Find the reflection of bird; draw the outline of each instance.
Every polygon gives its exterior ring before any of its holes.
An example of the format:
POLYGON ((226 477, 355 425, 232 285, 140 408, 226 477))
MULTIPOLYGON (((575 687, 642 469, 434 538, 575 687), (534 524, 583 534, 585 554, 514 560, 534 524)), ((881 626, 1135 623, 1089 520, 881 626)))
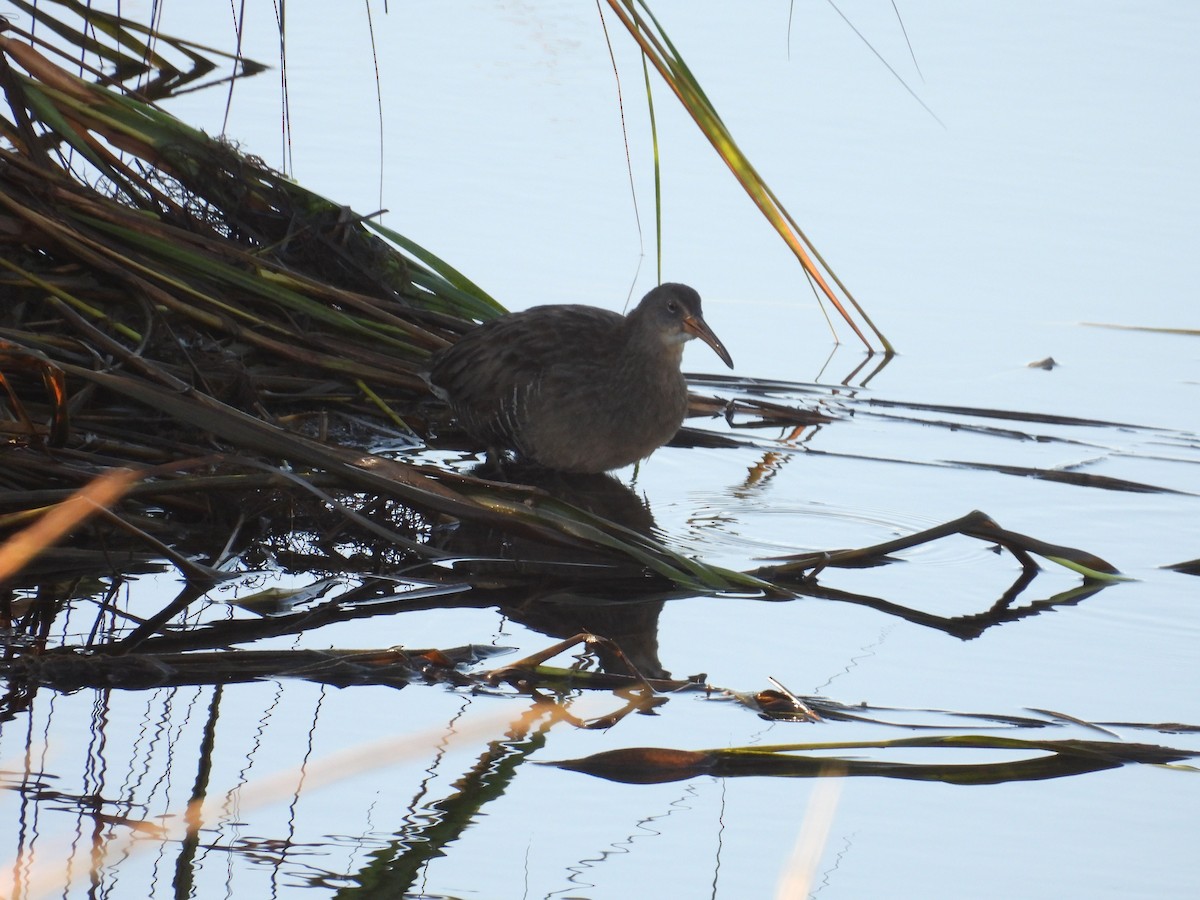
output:
MULTIPOLYGON (((585 631, 608 638, 619 647, 624 659, 603 642, 593 648, 605 672, 628 673, 628 662, 647 678, 670 678, 658 657, 658 620, 665 598, 680 593, 669 581, 649 575, 642 564, 599 545, 591 551, 575 546, 563 546, 514 532, 464 520, 452 528, 439 531, 433 539, 438 548, 458 558, 453 569, 473 584, 472 598, 497 607, 503 615, 533 629, 556 638, 566 638, 585 631)), ((587 512, 649 537, 656 535, 655 519, 645 499, 612 475, 567 473, 519 463, 505 467, 502 481, 534 487, 587 512)), ((495 477, 488 465, 474 468, 472 475, 495 477)))
POLYGON ((688 286, 667 283, 651 290, 628 316, 584 305, 554 305, 537 307, 486 322, 434 357, 428 379, 433 392, 448 402, 462 427, 491 451, 515 450, 519 457, 551 469, 596 474, 636 462, 675 436, 688 410, 688 389, 680 369, 684 342, 699 336, 732 369, 733 363, 725 348, 703 319, 699 294, 688 286))

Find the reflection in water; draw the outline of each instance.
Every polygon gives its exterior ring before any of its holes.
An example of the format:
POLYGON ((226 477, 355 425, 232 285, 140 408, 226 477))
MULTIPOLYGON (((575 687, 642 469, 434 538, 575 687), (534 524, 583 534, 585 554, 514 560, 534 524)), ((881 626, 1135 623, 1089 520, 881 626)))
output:
MULTIPOLYGON (((648 678, 670 678, 658 659, 658 621, 665 597, 674 593, 657 578, 651 578, 624 555, 615 555, 598 546, 590 553, 575 546, 559 546, 464 520, 441 534, 437 542, 440 548, 464 559, 474 577, 495 575, 491 589, 476 582, 477 588, 509 618, 550 637, 565 638, 586 631, 610 639, 641 674, 648 678), (587 579, 585 565, 601 566, 614 577, 587 579), (511 584, 507 583, 514 573, 521 575, 511 584)), ((648 537, 655 536, 655 520, 645 499, 610 474, 562 473, 527 464, 507 464, 501 473, 489 465, 478 466, 471 475, 537 488, 559 500, 648 537)), ((603 670, 626 673, 629 665, 601 643, 594 646, 603 670)))

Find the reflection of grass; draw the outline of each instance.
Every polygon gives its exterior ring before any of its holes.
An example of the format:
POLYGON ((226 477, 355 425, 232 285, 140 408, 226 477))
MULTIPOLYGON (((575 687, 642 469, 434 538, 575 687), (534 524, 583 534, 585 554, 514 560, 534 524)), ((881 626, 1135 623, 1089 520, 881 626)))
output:
POLYGON ((736 777, 745 776, 816 777, 873 776, 968 785, 991 784, 1062 777, 1109 769, 1132 763, 1165 765, 1194 757, 1196 752, 1159 746, 1105 741, 1063 740, 1032 740, 975 735, 953 735, 839 743, 817 743, 695 751, 684 751, 659 748, 632 748, 603 752, 584 758, 557 763, 560 767, 616 781, 643 784, 670 782, 701 776, 736 777), (906 750, 916 748, 962 751, 991 750, 1026 754, 1024 758, 1005 762, 966 763, 959 759, 940 764, 867 760, 853 752, 867 749, 906 750), (831 755, 843 750, 851 753, 831 755))

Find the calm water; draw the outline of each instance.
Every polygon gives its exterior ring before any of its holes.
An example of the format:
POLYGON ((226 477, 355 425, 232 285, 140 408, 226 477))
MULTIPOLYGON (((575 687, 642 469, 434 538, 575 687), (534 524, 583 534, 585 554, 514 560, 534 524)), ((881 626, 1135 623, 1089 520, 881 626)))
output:
MULTIPOLYGON (((921 71, 915 70, 890 3, 844 5, 857 26, 945 125, 921 108, 827 4, 796 4, 789 40, 787 5, 660 1, 652 6, 745 151, 902 354, 846 401, 855 414, 787 443, 784 430, 751 434, 773 450, 660 450, 635 482, 671 543, 707 561, 744 570, 768 555, 872 544, 982 508, 1008 529, 1095 552, 1138 580, 963 638, 859 604, 812 599, 773 604, 726 597, 669 601, 658 619, 658 658, 668 671, 739 691, 760 691, 774 676, 795 692, 878 706, 1023 715, 1033 708, 1102 723, 1200 723, 1197 580, 1158 567, 1200 556, 1200 343, 1196 337, 1090 328, 1085 322, 1196 329, 1195 238, 1200 231, 1200 8, 1170 3, 899 4, 921 71), (1030 440, 938 426, 947 415, 867 404, 872 399, 1069 415, 1161 430, 962 420, 1063 440, 1030 440), (1071 469, 1171 488, 1174 494, 1119 492, 1017 477, 951 462, 1071 469), (1049 372, 1026 365, 1050 355, 1062 365, 1049 372)), ((397 889, 460 897, 771 897, 780 891, 814 794, 830 780, 745 778, 631 787, 533 764, 635 746, 702 748, 811 741, 884 740, 921 732, 869 724, 772 724, 729 702, 677 694, 654 716, 629 716, 607 731, 551 727, 543 741, 505 740, 529 700, 422 686, 333 688, 288 681, 134 692, 39 693, 30 709, 1 725, 0 852, 21 896, 394 896, 397 889), (178 825, 194 793, 208 795, 199 845, 158 838, 130 822, 178 825), (93 834, 112 845, 102 880, 88 888, 93 834), (472 769, 503 770, 490 795, 472 794, 472 769), (410 863, 421 846, 435 848, 427 866, 410 863)), ((288 4, 288 76, 294 177, 363 213, 387 207, 386 223, 451 261, 511 308, 570 299, 618 308, 654 284, 653 186, 639 64, 615 29, 642 234, 634 214, 610 63, 594 7, 568 3, 413 3, 373 9, 384 113, 382 149, 366 15, 311 2, 288 4)), ((821 897, 1193 897, 1200 891, 1194 812, 1200 793, 1191 772, 1144 766, 1053 780, 966 788, 872 777, 843 780, 809 891, 821 897)), ((693 283, 742 375, 837 385, 863 361, 852 342, 836 348, 795 263, 663 89, 655 92, 664 167, 663 278, 693 283)), ((1019 574, 1013 560, 963 537, 905 554, 905 565, 822 574, 822 584, 950 619, 988 610, 1019 574)), ((344 624, 265 644, 273 648, 498 645, 534 651, 549 639, 492 609, 459 608, 344 624)), ((278 70, 237 88, 225 132, 273 164, 282 166, 278 70)), ((233 46, 227 9, 168 3, 162 28, 212 46, 233 46)), ((213 133, 222 131, 223 95, 216 89, 172 101, 170 110, 213 133)), ((1077 575, 1049 566, 1014 604, 1028 608, 1079 585, 1077 575)), ((248 56, 275 62, 278 33, 263 4, 246 26, 248 56)), ((157 609, 176 589, 171 579, 146 577, 124 599, 132 610, 157 609)), ((1200 749, 1197 736, 1110 725, 1121 740, 1200 749)), ((622 701, 602 693, 577 698, 575 715, 605 715, 622 701)), ((1106 734, 1066 723, 1022 737, 1100 739, 1106 734)), ((715 355, 693 345, 687 369, 723 372, 715 355)), ((68 640, 87 632, 92 610, 67 620, 68 640)), ((245 583, 209 595, 216 602, 263 586, 245 583)), ((978 731, 927 712, 921 720, 978 731)))

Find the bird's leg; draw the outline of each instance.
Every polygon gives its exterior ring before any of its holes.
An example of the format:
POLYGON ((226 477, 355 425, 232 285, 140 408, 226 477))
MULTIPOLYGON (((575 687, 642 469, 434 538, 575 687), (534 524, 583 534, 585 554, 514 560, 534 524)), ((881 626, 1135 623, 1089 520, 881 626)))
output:
POLYGON ((507 481, 507 476, 506 465, 509 461, 506 451, 502 447, 490 446, 486 449, 485 460, 485 466, 489 475, 493 476, 495 480, 507 481))

